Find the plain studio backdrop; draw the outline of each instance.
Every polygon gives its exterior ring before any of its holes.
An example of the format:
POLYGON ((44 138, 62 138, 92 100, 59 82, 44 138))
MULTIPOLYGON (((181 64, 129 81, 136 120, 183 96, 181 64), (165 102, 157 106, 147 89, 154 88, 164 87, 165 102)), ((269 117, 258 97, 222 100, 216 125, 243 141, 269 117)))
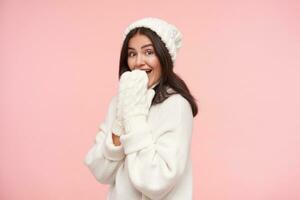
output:
POLYGON ((186 82, 198 101, 199 113, 195 119, 191 154, 193 163, 194 185, 194 199, 199 200, 300 200, 300 96, 299 92, 300 80, 300 1, 224 1, 218 0, 208 1, 157 1, 38 1, 2 1, 0 3, 0 108, 1 112, 0 127, 0 200, 65 200, 104 199, 109 186, 99 184, 83 163, 84 157, 94 141, 98 126, 105 116, 110 99, 116 94, 118 86, 118 65, 123 31, 127 25, 137 19, 148 16, 159 17, 176 25, 184 34, 183 45, 179 52, 175 66, 175 70, 186 82))

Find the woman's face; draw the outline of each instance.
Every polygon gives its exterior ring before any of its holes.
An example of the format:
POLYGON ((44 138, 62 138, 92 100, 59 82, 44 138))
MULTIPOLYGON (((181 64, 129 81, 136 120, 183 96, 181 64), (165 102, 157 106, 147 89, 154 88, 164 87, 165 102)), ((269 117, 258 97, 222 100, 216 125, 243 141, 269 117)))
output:
POLYGON ((136 34, 129 40, 128 49, 128 58, 127 62, 129 67, 131 71, 135 69, 138 69, 146 71, 149 80, 148 84, 148 88, 149 88, 159 81, 159 80, 161 76, 161 66, 158 58, 154 50, 154 49, 153 45, 151 41, 147 36, 140 34, 136 34))

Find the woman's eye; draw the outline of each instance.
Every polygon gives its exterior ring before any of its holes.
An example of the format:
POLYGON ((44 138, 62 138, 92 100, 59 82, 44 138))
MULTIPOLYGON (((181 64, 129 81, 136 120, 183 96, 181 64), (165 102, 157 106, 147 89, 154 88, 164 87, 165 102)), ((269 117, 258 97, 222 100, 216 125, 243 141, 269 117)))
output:
POLYGON ((134 55, 134 53, 133 52, 129 52, 128 55, 130 57, 134 55))
POLYGON ((153 51, 152 50, 148 50, 147 49, 146 54, 149 55, 153 54, 153 51))
MULTIPOLYGON (((152 50, 148 50, 144 53, 147 55, 152 55, 154 52, 152 50)), ((133 52, 129 52, 128 55, 128 57, 131 57, 137 55, 133 52)))

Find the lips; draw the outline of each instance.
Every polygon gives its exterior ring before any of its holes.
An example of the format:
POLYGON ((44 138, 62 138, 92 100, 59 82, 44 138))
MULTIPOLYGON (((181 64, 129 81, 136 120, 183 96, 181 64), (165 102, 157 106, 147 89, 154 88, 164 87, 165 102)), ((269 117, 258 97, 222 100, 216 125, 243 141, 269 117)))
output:
POLYGON ((146 72, 148 74, 150 74, 152 71, 152 69, 140 69, 146 72))

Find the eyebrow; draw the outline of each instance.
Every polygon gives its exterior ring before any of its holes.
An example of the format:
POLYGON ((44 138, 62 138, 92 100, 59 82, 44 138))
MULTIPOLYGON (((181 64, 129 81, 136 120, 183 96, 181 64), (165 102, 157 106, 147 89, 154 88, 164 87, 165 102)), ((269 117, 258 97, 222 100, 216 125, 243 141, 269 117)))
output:
MULTIPOLYGON (((149 46, 154 46, 151 44, 147 44, 145 45, 144 45, 141 47, 142 49, 149 46)), ((129 49, 133 49, 134 51, 134 48, 130 47, 127 48, 129 49)))

